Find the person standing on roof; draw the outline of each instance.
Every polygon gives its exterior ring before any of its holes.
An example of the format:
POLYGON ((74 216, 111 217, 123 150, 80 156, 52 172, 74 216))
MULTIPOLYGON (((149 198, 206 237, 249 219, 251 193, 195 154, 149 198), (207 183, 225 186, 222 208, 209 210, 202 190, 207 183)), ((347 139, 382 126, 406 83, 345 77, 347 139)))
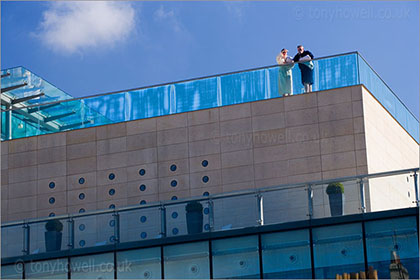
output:
POLYGON ((291 57, 287 55, 288 51, 287 49, 283 48, 280 53, 276 58, 277 63, 281 66, 279 68, 279 72, 278 87, 280 96, 284 96, 293 95, 292 69, 294 67, 294 63, 291 57))
POLYGON ((304 49, 303 45, 298 45, 297 48, 298 53, 294 56, 293 61, 299 63, 299 67, 301 71, 301 77, 303 86, 304 84, 305 93, 311 92, 314 78, 313 80, 313 70, 314 66, 312 61, 310 60, 314 59, 314 58, 313 54, 309 51, 304 49))

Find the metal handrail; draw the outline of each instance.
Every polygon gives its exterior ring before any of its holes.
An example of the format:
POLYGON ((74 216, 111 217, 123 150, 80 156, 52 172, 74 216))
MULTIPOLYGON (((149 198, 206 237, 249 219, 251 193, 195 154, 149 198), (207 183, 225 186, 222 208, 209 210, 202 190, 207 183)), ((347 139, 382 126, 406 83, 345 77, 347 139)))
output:
POLYGON ((67 219, 72 218, 93 216, 103 214, 112 214, 143 209, 164 207, 183 204, 193 201, 205 201, 222 199, 227 198, 237 197, 275 191, 291 189, 299 187, 305 187, 309 185, 318 185, 327 184, 338 181, 342 182, 347 181, 368 179, 392 176, 410 173, 419 172, 419 168, 412 168, 400 170, 390 171, 371 174, 367 174, 352 176, 341 177, 332 179, 311 181, 301 183, 289 184, 284 184, 276 186, 267 187, 256 189, 252 189, 216 194, 205 197, 194 197, 176 200, 177 201, 159 201, 144 205, 138 205, 122 207, 117 209, 105 209, 82 213, 67 214, 44 218, 37 218, 18 221, 8 222, 1 225, 2 228, 10 227, 19 225, 39 223, 57 219, 67 219))

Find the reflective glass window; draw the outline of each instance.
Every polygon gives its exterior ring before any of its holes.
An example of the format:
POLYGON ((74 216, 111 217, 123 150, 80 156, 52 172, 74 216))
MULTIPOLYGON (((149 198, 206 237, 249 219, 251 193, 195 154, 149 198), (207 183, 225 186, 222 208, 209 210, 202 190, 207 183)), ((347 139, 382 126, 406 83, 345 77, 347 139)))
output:
POLYGON ((71 258, 70 262, 71 272, 71 279, 114 279, 114 260, 113 253, 107 253, 105 254, 99 254, 91 255, 76 257, 71 258))
POLYGON ((1 277, 4 279, 22 279, 23 265, 22 263, 16 263, 18 264, 8 265, 2 265, 1 268, 1 277))
POLYGON ((54 259, 52 260, 43 261, 35 262, 30 262, 25 264, 25 277, 33 279, 68 279, 68 263, 67 259, 54 259))
POLYGON ((117 279, 158 279, 162 278, 161 273, 161 258, 160 247, 156 247, 144 249, 132 250, 117 252, 117 279))

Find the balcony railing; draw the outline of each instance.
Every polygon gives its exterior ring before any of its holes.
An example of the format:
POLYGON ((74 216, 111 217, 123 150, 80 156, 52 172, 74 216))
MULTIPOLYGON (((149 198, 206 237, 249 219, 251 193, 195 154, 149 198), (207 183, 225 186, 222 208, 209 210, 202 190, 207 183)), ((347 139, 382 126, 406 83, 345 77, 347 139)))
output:
POLYGON ((212 232, 313 219, 419 206, 418 183, 418 168, 373 174, 287 185, 206 196, 190 199, 170 201, 113 209, 13 222, 2 224, 1 235, 2 258, 36 254, 48 251, 69 250, 127 242, 146 240, 208 232, 212 232), (61 222, 62 228, 61 247, 49 247, 46 243, 56 239, 46 236, 46 223, 53 227, 61 222), (340 182, 344 188, 343 200, 339 203, 327 194, 329 183, 340 182), (199 219, 194 226, 186 215, 186 208, 198 208, 199 219), (382 194, 386 188, 386 195, 382 194))
MULTIPOLYGON (((34 100, 30 103, 20 103, 19 108, 2 106, 2 140, 19 138, 121 122, 185 112, 280 97, 278 75, 280 66, 275 65, 237 72, 218 75, 123 91, 67 100, 62 100, 40 104, 34 100)), ((314 59, 314 80, 313 91, 319 91, 355 85, 364 84, 377 99, 417 142, 419 142, 419 122, 415 117, 377 74, 357 52, 314 59)), ((299 68, 295 66, 292 70, 293 84, 293 94, 300 94, 304 92, 299 68)), ((4 80, 13 78, 13 73, 7 76, 7 69, 1 72, 4 80)), ((20 82, 26 82, 25 77, 21 77, 20 82)))

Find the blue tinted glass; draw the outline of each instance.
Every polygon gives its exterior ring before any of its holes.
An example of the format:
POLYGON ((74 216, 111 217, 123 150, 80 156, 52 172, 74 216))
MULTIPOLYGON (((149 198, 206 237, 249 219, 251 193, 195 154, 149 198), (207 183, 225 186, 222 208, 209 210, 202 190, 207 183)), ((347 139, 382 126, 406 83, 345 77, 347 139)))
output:
POLYGON ((85 179, 83 178, 79 178, 79 182, 78 180, 79 184, 84 184, 85 183, 85 179))
POLYGON ((178 228, 173 228, 172 231, 173 235, 177 235, 179 232, 178 228))
POLYGON ((23 279, 22 273, 23 271, 23 263, 15 263, 17 264, 7 265, 1 265, 1 275, 3 279, 23 279))
POLYGON ((146 189, 146 187, 143 183, 142 186, 141 184, 139 188, 140 190, 141 191, 145 191, 146 189))
POLYGON ((109 195, 113 196, 115 194, 115 190, 114 189, 110 189, 109 191, 109 195))
POLYGON ((49 198, 49 202, 50 204, 54 204, 55 203, 55 199, 56 198, 53 197, 49 198))
POLYGON ((177 166, 173 164, 173 165, 170 166, 170 170, 172 171, 176 171, 177 167, 177 166))
POLYGON ((301 230, 297 231, 291 231, 269 234, 265 234, 261 236, 261 240, 264 278, 271 279, 307 279, 312 278, 310 243, 308 230, 301 230))
POLYGON ((50 182, 49 185, 50 190, 51 189, 55 188, 55 183, 54 182, 50 182))
POLYGON ((140 169, 139 171, 139 175, 144 176, 146 172, 145 169, 140 169))
POLYGON ((115 179, 115 174, 114 173, 110 173, 109 176, 110 181, 111 180, 115 179))
POLYGON ((81 279, 99 279, 97 278, 106 279, 114 279, 114 253, 106 253, 104 254, 89 255, 77 257, 72 257, 70 260, 70 266, 72 278, 81 279))
POLYGON ((176 180, 172 180, 171 182, 171 186, 174 187, 178 186, 177 185, 177 181, 176 180))
POLYGON ((52 211, 49 215, 49 217, 51 217, 55 216, 55 213, 53 212, 52 211))
POLYGON ((173 196, 172 195, 171 200, 177 200, 177 196, 173 196))
POLYGON ((84 208, 80 208, 79 211, 79 213, 84 213, 85 211, 85 209, 84 208))
MULTIPOLYGON (((67 270, 67 263, 68 265, 67 259, 56 259, 52 260, 43 261, 35 262, 31 262, 31 265, 25 265, 25 278, 30 279, 67 279, 68 275, 67 270)), ((1 276, 4 278, 10 278, 3 275, 1 276)))
POLYGON ((408 217, 404 218, 399 218, 366 222, 365 226, 366 232, 366 238, 368 265, 373 267, 378 273, 378 279, 399 279, 418 278, 419 274, 419 251, 417 225, 415 217, 408 217))
POLYGON ((207 176, 203 176, 202 180, 205 184, 206 183, 209 181, 209 177, 207 176))
POLYGON ((176 219, 178 217, 178 213, 177 212, 173 212, 171 216, 172 216, 173 219, 176 219))
POLYGON ((114 209, 115 207, 115 205, 114 204, 110 204, 109 207, 110 209, 114 209))
MULTIPOLYGON (((116 253, 117 267, 117 279, 162 279, 161 270, 161 256, 160 247, 155 247, 153 248, 142 249, 122 251, 116 253)), ((146 233, 142 231, 141 236, 142 240, 147 237, 146 233)))
POLYGON ((79 199, 82 200, 85 198, 85 194, 84 193, 80 193, 79 195, 79 199))
POLYGON ((259 265, 258 242, 258 236, 248 236, 246 237, 224 239, 217 239, 212 242, 213 266, 213 272, 214 278, 245 278, 258 279, 260 278, 259 265))
POLYGON ((147 238, 147 233, 146 232, 142 232, 141 235, 142 240, 143 239, 147 238))
POLYGON ((205 167, 209 166, 208 165, 208 161, 207 160, 203 160, 202 162, 202 166, 205 167))
POLYGON ((80 224, 79 226, 79 230, 82 231, 86 230, 85 229, 85 225, 84 224, 80 224))
POLYGON ((141 200, 140 203, 142 205, 148 203, 144 200, 141 200))
POLYGON ((147 221, 147 217, 145 216, 141 216, 140 221, 142 222, 140 223, 145 223, 147 221))
POLYGON ((318 228, 313 228, 314 260, 316 278, 321 278, 325 279, 330 278, 335 278, 336 274, 351 273, 357 273, 364 270, 364 259, 361 224, 357 223, 353 224, 348 224, 318 228))

